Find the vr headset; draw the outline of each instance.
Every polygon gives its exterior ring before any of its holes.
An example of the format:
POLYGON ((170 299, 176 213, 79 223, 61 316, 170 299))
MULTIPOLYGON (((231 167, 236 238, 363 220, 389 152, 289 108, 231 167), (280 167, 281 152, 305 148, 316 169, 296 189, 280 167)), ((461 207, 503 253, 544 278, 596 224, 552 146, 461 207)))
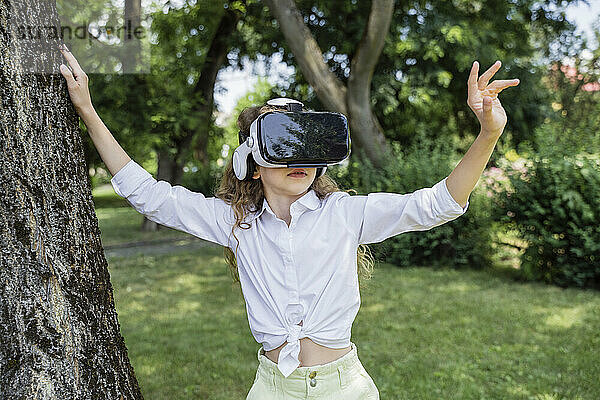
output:
POLYGON ((261 114, 250 126, 250 135, 245 139, 243 133, 239 132, 239 144, 233 155, 233 167, 236 177, 240 180, 252 180, 253 173, 250 155, 258 165, 271 168, 317 167, 316 179, 325 173, 327 166, 339 164, 349 157, 351 143, 347 119, 343 114, 335 112, 324 112, 302 111, 303 103, 289 98, 278 98, 267 101, 268 105, 281 107, 283 111, 272 111, 261 114))

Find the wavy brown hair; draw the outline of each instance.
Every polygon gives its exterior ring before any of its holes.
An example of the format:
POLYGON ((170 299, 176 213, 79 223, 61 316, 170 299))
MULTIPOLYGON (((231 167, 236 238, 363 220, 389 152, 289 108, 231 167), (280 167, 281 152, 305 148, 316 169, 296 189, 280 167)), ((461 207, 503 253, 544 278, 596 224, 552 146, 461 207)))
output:
MULTIPOLYGON (((235 254, 229 247, 224 247, 224 256, 227 263, 234 283, 239 282, 239 273, 237 267, 237 251, 240 243, 235 233, 235 228, 249 229, 251 224, 242 220, 250 213, 257 211, 262 207, 264 196, 262 182, 259 178, 248 181, 240 181, 235 175, 231 156, 228 162, 215 196, 232 206, 235 216, 235 222, 231 231, 237 242, 235 254)), ((281 107, 265 105, 245 108, 238 117, 237 124, 243 140, 249 135, 251 123, 261 114, 271 111, 282 111, 281 107)), ((362 279, 370 279, 373 272, 374 261, 368 246, 361 244, 357 250, 357 272, 362 279)), ((326 173, 313 181, 309 188, 314 190, 318 198, 322 200, 333 192, 342 191, 334 180, 326 173)), ((250 156, 250 163, 253 171, 257 171, 257 165, 250 156)), ((354 189, 344 191, 357 193, 354 189)))

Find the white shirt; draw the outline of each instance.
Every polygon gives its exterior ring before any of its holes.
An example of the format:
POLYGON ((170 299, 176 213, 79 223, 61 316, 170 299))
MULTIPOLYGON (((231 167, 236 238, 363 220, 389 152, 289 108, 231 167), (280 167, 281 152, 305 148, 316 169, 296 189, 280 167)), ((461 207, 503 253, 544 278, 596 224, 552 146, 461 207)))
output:
MULTIPOLYGON (((352 196, 345 192, 335 192, 321 201, 312 189, 290 205, 291 222, 289 226, 276 216, 265 199, 261 210, 246 216, 245 222, 251 222, 250 230, 236 229, 236 235, 240 241, 237 256, 238 273, 245 301, 250 329, 255 339, 268 351, 288 342, 279 352, 278 367, 286 378, 299 366, 300 339, 306 337, 321 345, 331 348, 344 348, 350 346, 351 328, 360 306, 360 298, 357 270, 357 249, 359 244, 376 243, 403 232, 428 230, 456 218, 466 212, 469 202, 463 209, 451 196, 445 183, 446 178, 432 187, 421 189, 409 194, 379 193, 352 196)), ((237 241, 230 235, 234 220, 233 209, 221 199, 193 192, 181 186, 171 186, 168 182, 155 180, 149 173, 132 160, 113 176, 111 182, 117 194, 125 198, 136 210, 155 222, 231 248, 235 253, 237 241)))

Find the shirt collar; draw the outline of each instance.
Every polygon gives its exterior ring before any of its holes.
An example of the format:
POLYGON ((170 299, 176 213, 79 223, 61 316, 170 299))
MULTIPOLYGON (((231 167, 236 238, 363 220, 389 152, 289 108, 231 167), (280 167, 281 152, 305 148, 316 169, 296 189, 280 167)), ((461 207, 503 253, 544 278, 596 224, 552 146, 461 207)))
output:
MULTIPOLYGON (((292 205, 297 203, 303 206, 308 209, 313 210, 317 209, 320 206, 321 202, 316 193, 314 189, 310 189, 307 193, 292 203, 292 205)), ((264 197, 262 207, 258 212, 250 213, 247 217, 249 223, 255 219, 259 218, 266 209, 270 208, 266 199, 264 197)))

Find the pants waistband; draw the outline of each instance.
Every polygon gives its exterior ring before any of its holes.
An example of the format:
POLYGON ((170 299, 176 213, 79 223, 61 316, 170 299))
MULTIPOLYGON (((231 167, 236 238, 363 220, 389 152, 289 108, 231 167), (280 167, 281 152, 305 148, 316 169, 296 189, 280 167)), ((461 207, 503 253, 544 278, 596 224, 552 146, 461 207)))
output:
POLYGON ((259 363, 259 369, 266 370, 286 380, 299 380, 304 381, 311 373, 316 372, 319 376, 324 377, 331 375, 336 375, 343 370, 348 370, 360 363, 357 353, 357 346, 351 341, 351 349, 348 353, 337 359, 328 363, 311 366, 297 367, 286 379, 279 370, 276 363, 271 360, 264 355, 264 350, 262 346, 259 348, 257 356, 259 363))

